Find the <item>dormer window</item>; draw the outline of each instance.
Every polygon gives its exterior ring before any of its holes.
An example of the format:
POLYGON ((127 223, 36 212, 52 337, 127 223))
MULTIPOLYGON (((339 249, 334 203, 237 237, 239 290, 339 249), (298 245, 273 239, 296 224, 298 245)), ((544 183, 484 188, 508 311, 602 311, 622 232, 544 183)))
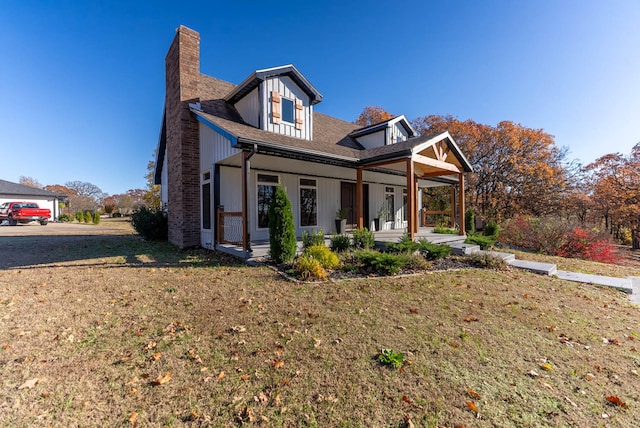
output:
POLYGON ((295 123, 295 116, 294 101, 283 97, 281 98, 282 106, 282 118, 281 116, 282 121, 287 122, 292 124, 295 123))

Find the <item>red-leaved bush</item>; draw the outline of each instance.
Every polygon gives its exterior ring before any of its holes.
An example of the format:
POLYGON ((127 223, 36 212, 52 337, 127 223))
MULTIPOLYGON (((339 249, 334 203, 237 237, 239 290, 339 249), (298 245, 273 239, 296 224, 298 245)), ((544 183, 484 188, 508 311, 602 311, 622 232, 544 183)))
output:
POLYGON ((602 236, 581 227, 573 227, 559 219, 553 218, 547 218, 543 219, 531 217, 516 216, 504 224, 500 237, 500 242, 521 248, 545 254, 596 261, 606 263, 615 263, 618 259, 614 246, 606 236, 602 236))
POLYGON ((599 237, 590 231, 577 226, 566 238, 562 246, 556 251, 555 255, 572 258, 576 258, 606 263, 616 263, 617 257, 614 246, 607 240, 599 237))

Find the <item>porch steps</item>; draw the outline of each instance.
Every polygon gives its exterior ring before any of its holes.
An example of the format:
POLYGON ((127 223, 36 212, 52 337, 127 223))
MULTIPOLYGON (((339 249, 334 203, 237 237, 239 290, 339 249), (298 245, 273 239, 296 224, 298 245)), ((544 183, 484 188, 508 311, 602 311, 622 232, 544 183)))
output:
POLYGON ((640 294, 640 282, 636 283, 638 280, 632 277, 628 278, 619 278, 588 274, 565 271, 556 271, 555 277, 556 276, 560 279, 589 284, 600 285, 614 288, 629 294, 634 293, 634 286, 640 294))

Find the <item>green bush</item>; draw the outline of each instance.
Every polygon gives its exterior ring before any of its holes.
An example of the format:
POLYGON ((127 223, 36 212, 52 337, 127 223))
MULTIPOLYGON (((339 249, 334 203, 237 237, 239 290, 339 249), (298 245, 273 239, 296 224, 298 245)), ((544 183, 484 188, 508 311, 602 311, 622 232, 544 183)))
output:
POLYGON ((64 222, 69 222, 73 221, 73 217, 71 215, 67 214, 63 214, 58 217, 58 219, 59 221, 64 222))
POLYGON ((507 264, 505 260, 500 257, 494 255, 490 253, 486 252, 487 253, 475 253, 470 256, 471 263, 476 266, 482 268, 498 270, 504 270, 507 268, 507 264))
POLYGON ((302 239, 303 247, 305 248, 317 245, 323 245, 324 247, 325 242, 324 233, 322 229, 318 229, 310 231, 304 231, 302 235, 302 239))
POLYGON ((492 236, 496 238, 497 239, 499 235, 500 229, 499 225, 494 221, 490 221, 484 228, 484 235, 488 236, 492 236))
POLYGON ((475 215, 473 210, 472 209, 468 209, 465 213, 465 228, 467 232, 468 233, 475 233, 475 215))
POLYGON ((305 280, 314 278, 318 279, 322 279, 327 277, 328 275, 326 271, 323 267, 319 260, 316 259, 310 255, 306 254, 303 254, 296 259, 294 266, 296 272, 301 278, 305 280))
POLYGON ((94 225, 95 223, 96 225, 100 223, 100 213, 96 211, 93 215, 92 221, 94 225))
POLYGON ((322 244, 310 246, 305 249, 304 254, 308 255, 319 261, 325 269, 333 269, 339 265, 339 259, 336 253, 333 252, 322 244))
POLYGON ((381 364, 386 365, 392 366, 397 369, 401 367, 404 361, 404 354, 395 351, 391 349, 382 349, 378 356, 378 360, 381 364))
POLYGON ((332 235, 331 240, 331 250, 335 252, 342 252, 348 250, 351 245, 351 241, 348 235, 344 234, 339 234, 337 235, 332 235))
POLYGON ((77 211, 75 216, 77 221, 81 223, 84 222, 84 215, 83 211, 79 210, 80 211, 77 211))
POLYGON ((455 228, 446 227, 442 227, 438 226, 439 227, 434 227, 434 233, 445 234, 451 234, 455 235, 459 234, 459 229, 455 228))
POLYGON ((90 211, 86 211, 84 215, 84 221, 87 225, 88 224, 92 223, 93 217, 93 216, 90 211))
POLYGON ((386 247, 389 252, 396 253, 403 253, 410 252, 412 253, 419 249, 419 244, 411 239, 408 234, 404 234, 397 243, 387 243, 386 247))
POLYGON ((365 249, 357 251, 354 255, 354 258, 366 268, 368 268, 378 273, 391 274, 395 274, 409 262, 405 254, 399 254, 381 253, 374 250, 365 249))
POLYGON ((166 240, 168 236, 168 222, 166 214, 161 208, 148 208, 144 206, 133 212, 131 216, 132 220, 132 225, 135 231, 146 240, 166 240))
POLYGON ((374 234, 366 228, 362 228, 360 229, 356 229, 352 231, 353 247, 360 249, 369 249, 375 246, 374 234))
POLYGON ((496 242, 496 238, 494 236, 490 236, 476 235, 472 234, 467 236, 465 243, 470 244, 479 245, 482 250, 486 250, 494 246, 496 242))
POLYGON ((295 234, 295 228, 291 204, 284 189, 280 186, 278 186, 273 196, 268 212, 268 221, 270 245, 270 255, 275 263, 283 263, 292 261, 295 256, 297 248, 297 240, 295 234))
POLYGON ((436 244, 431 243, 424 238, 419 240, 419 249, 423 255, 425 259, 430 260, 434 260, 446 257, 448 255, 451 253, 451 247, 446 245, 436 244))

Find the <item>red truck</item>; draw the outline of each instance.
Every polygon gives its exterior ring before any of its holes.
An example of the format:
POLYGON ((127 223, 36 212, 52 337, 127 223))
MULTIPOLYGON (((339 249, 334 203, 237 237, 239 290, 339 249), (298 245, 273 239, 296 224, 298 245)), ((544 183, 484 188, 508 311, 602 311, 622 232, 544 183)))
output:
POLYGON ((0 224, 5 220, 8 220, 9 225, 14 226, 20 223, 28 223, 32 221, 38 221, 42 226, 46 225, 51 217, 51 211, 47 208, 40 208, 35 202, 7 202, 0 204, 0 224))

